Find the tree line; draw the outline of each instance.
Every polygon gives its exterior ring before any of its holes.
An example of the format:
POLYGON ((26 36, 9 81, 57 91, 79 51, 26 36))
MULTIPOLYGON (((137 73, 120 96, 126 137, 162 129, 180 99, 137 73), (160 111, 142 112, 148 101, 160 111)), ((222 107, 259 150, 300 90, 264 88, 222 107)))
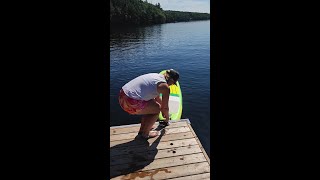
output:
POLYGON ((143 25, 156 24, 176 22, 186 21, 201 20, 206 20, 210 19, 210 14, 206 13, 185 12, 177 11, 167 11, 162 9, 160 3, 154 5, 150 3, 146 0, 145 1, 141 0, 110 0, 110 24, 118 24, 125 25, 123 24, 133 25, 143 25))

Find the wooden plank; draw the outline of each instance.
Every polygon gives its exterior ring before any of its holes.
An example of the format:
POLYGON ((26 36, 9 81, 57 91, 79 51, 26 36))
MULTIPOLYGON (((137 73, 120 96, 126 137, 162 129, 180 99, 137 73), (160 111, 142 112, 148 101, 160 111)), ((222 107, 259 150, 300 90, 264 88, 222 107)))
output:
POLYGON ((194 131, 188 121, 182 122, 174 122, 164 130, 161 137, 148 139, 148 141, 144 141, 140 139, 133 139, 135 138, 140 127, 140 124, 114 127, 110 127, 110 171, 112 179, 160 179, 185 180, 210 179, 210 160, 194 131))
MULTIPOLYGON (((134 124, 136 125, 121 127, 121 126, 117 128, 110 128, 110 136, 118 134, 129 133, 134 132, 138 132, 140 128, 140 124, 134 124)), ((182 121, 182 122, 171 123, 170 125, 165 128, 167 129, 179 127, 187 126, 187 122, 186 121, 182 121)), ((155 125, 158 126, 159 124, 159 122, 156 122, 155 125)))
POLYGON ((167 158, 157 159, 156 161, 148 162, 136 162, 133 164, 125 164, 121 165, 113 166, 110 167, 110 175, 111 177, 115 177, 121 175, 132 173, 136 171, 141 171, 152 170, 156 169, 165 168, 183 165, 197 163, 204 162, 207 160, 206 159, 202 153, 197 153, 199 154, 192 154, 188 155, 178 156, 167 158))
POLYGON ((200 163, 190 164, 186 165, 171 167, 167 168, 163 168, 152 170, 144 171, 140 171, 112 178, 114 180, 124 180, 133 179, 137 180, 150 179, 155 179, 160 180, 164 179, 175 178, 184 176, 188 176, 198 174, 209 173, 210 171, 210 167, 208 163, 209 162, 202 162, 200 163))
MULTIPOLYGON (((161 137, 160 141, 161 143, 164 142, 175 140, 184 139, 193 138, 194 136, 192 132, 191 131, 189 132, 180 133, 172 134, 168 134, 166 135, 161 137)), ((122 140, 114 141, 110 142, 110 147, 121 144, 122 146, 129 145, 136 146, 144 144, 142 141, 136 141, 129 143, 133 139, 126 139, 122 140)), ((151 138, 149 139, 148 140, 149 144, 151 144, 158 138, 151 138)))
MULTIPOLYGON (((111 126, 110 129, 118 128, 129 127, 139 125, 139 122, 138 124, 134 124, 124 125, 115 126, 111 126)), ((181 120, 176 120, 174 121, 170 120, 171 125, 172 124, 174 123, 187 122, 189 125, 190 123, 189 119, 179 119, 181 120)), ((158 123, 157 121, 156 123, 158 123)))
MULTIPOLYGON (((128 145, 124 144, 124 145, 121 144, 110 148, 110 157, 112 156, 129 154, 129 152, 137 153, 138 152, 142 152, 146 150, 150 151, 151 150, 156 150, 151 148, 155 148, 159 150, 162 149, 172 148, 179 147, 194 145, 196 145, 198 144, 195 138, 190 138, 192 139, 187 139, 171 141, 163 142, 154 142, 158 144, 153 144, 147 148, 144 148, 144 146, 146 146, 141 144, 136 146, 128 145)), ((137 141, 132 142, 133 143, 137 141)))
POLYGON ((188 124, 189 128, 194 135, 202 151, 206 158, 208 163, 210 164, 210 159, 207 154, 201 143, 193 129, 190 124, 188 124))
MULTIPOLYGON (((117 135, 110 136, 110 142, 113 141, 128 139, 133 139, 137 136, 137 132, 133 133, 121 134, 115 134, 117 135)), ((188 127, 179 127, 177 128, 165 129, 165 135, 177 133, 186 132, 190 131, 190 128, 188 127)))
POLYGON ((184 132, 189 132, 190 130, 191 129, 187 126, 182 126, 184 127, 170 128, 165 128, 165 135, 184 132))
POLYGON ((210 178, 210 173, 202 173, 204 174, 200 174, 188 176, 181 177, 170 179, 171 180, 209 180, 210 178))
POLYGON ((149 161, 151 162, 157 159, 163 158, 172 157, 190 154, 194 154, 202 152, 199 146, 200 145, 192 145, 190 146, 173 148, 157 150, 148 151, 146 148, 145 151, 135 153, 130 151, 128 155, 112 156, 110 158, 110 166, 112 166, 122 164, 130 164, 134 163, 138 161, 149 161))

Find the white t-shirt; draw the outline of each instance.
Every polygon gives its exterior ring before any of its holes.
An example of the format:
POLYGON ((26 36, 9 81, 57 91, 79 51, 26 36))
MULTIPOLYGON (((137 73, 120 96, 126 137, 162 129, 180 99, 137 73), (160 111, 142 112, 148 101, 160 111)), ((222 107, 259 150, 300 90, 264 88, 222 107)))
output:
POLYGON ((129 97, 133 99, 139 100, 143 100, 147 101, 153 99, 159 95, 159 93, 157 90, 157 85, 160 81, 161 82, 167 83, 166 82, 164 75, 156 73, 151 73, 143 75, 142 75, 132 80, 123 86, 122 88, 125 94, 129 97))

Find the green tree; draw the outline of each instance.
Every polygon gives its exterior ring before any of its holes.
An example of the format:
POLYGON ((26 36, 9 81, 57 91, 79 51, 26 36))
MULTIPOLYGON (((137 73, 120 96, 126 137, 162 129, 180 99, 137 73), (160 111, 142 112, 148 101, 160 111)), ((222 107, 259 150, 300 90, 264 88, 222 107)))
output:
POLYGON ((110 0, 110 24, 129 24, 136 25, 151 24, 155 24, 171 22, 187 21, 194 20, 199 20, 210 19, 210 14, 204 13, 193 13, 189 12, 171 11, 164 11, 161 7, 160 2, 154 5, 150 3, 146 0, 145 1, 141 0, 110 0))

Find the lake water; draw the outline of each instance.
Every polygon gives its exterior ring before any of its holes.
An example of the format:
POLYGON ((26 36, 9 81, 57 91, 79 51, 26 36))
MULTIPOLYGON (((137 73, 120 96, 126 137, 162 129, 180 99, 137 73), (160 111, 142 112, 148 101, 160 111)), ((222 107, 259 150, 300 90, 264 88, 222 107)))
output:
POLYGON ((119 91, 123 85, 132 79, 142 74, 154 72, 159 73, 161 70, 173 68, 180 72, 180 81, 183 99, 183 107, 182 118, 188 118, 194 130, 209 156, 210 156, 210 21, 194 21, 190 22, 171 23, 144 27, 126 28, 118 28, 110 30, 110 126, 133 124, 139 123, 139 116, 129 115, 121 109, 117 100, 119 91))

